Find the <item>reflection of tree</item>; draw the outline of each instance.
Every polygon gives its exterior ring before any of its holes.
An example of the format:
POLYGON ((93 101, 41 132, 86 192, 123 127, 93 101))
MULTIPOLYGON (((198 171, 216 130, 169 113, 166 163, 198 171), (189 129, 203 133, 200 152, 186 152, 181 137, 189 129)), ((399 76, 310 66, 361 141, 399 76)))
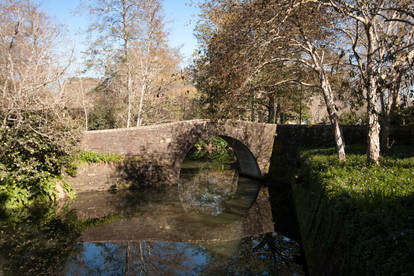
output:
MULTIPOLYGON (((217 248, 213 250, 208 247, 198 247, 202 254, 207 256, 205 264, 199 266, 195 270, 201 275, 230 275, 234 274, 241 275, 303 275, 302 267, 293 262, 293 255, 298 253, 299 249, 297 243, 282 236, 275 233, 270 233, 258 236, 245 238, 241 240, 238 250, 226 259, 217 248)), ((222 244, 221 247, 226 247, 226 244, 222 244)))
POLYGON ((293 262, 293 255, 299 252, 298 246, 295 242, 275 233, 271 233, 253 237, 245 238, 240 241, 214 242, 199 244, 195 244, 179 242, 169 242, 133 241, 114 243, 86 243, 82 254, 71 258, 65 270, 66 275, 183 275, 296 275, 304 275, 301 267, 293 262))
POLYGON ((233 170, 220 171, 214 168, 211 163, 206 162, 202 162, 200 168, 196 169, 182 169, 181 174, 179 188, 179 196, 184 209, 186 210, 195 210, 201 213, 215 215, 222 213, 224 209, 223 202, 227 199, 234 195, 237 189, 238 174, 233 170))
POLYGON ((28 208, 17 210, 5 217, 0 217, 0 260, 2 259, 2 269, 6 275, 51 275, 55 274, 59 271, 69 255, 73 252, 78 252, 81 248, 74 243, 80 234, 76 216, 73 212, 66 212, 62 211, 58 214, 58 206, 39 206, 32 208, 28 208))
POLYGON ((89 243, 85 245, 83 254, 72 257, 69 263, 65 269, 65 274, 72 275, 180 275, 183 273, 191 272, 191 254, 188 254, 187 249, 184 243, 151 242, 143 241, 129 241, 131 242, 109 243, 89 243))

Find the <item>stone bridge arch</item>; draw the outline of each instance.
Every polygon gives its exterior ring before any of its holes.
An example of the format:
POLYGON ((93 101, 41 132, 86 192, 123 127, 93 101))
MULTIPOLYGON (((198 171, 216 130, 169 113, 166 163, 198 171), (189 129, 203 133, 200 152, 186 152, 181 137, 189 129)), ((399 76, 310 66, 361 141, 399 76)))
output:
POLYGON ((194 144, 201 140, 214 136, 220 137, 227 141, 234 151, 237 157, 238 165, 241 174, 256 177, 261 177, 264 173, 269 162, 273 144, 275 129, 275 125, 246 122, 247 121, 233 121, 229 120, 223 121, 197 120, 188 121, 175 125, 174 129, 174 133, 170 147, 172 153, 176 156, 171 156, 174 161, 173 165, 179 172, 179 170, 184 159, 194 144))
POLYGON ((150 164, 162 169, 163 173, 168 174, 166 178, 174 182, 178 179, 182 162, 192 146, 200 140, 213 136, 218 136, 227 140, 234 150, 239 163, 240 173, 254 177, 260 177, 265 173, 270 160, 277 125, 271 124, 226 120, 221 121, 205 120, 189 120, 157 125, 138 127, 134 128, 91 131, 85 132, 81 143, 82 150, 104 153, 111 153, 140 158, 140 165, 150 164))

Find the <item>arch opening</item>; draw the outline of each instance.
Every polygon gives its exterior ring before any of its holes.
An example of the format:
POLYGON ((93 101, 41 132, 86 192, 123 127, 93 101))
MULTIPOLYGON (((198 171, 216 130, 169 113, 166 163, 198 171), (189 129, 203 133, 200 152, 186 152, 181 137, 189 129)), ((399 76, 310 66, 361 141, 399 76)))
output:
POLYGON ((187 153, 185 158, 180 168, 180 178, 178 184, 180 201, 184 210, 216 216, 222 213, 225 209, 224 202, 230 199, 237 192, 238 178, 238 172, 236 169, 237 160, 233 150, 229 145, 227 141, 217 136, 210 136, 196 142, 187 153))
POLYGON ((256 177, 260 176, 260 170, 255 158, 248 148, 241 142, 231 137, 230 136, 212 136, 196 142, 188 152, 180 168, 180 177, 178 182, 180 199, 185 210, 193 211, 216 216, 231 209, 239 215, 245 215, 256 198, 259 185, 256 181, 251 181, 239 176, 251 175, 256 177))
POLYGON ((220 135, 220 137, 226 141, 232 148, 237 158, 238 170, 240 175, 242 175, 257 178, 261 178, 261 172, 256 159, 251 151, 242 142, 238 140, 228 136, 220 135))
POLYGON ((218 137, 222 139, 227 142, 227 146, 231 148, 232 152, 236 158, 234 161, 238 170, 238 173, 241 175, 258 179, 262 179, 262 174, 259 165, 255 156, 244 143, 239 140, 229 136, 225 135, 210 135, 212 136, 202 137, 197 139, 189 143, 185 147, 184 154, 175 163, 175 167, 178 168, 178 177, 180 176, 180 172, 183 162, 188 159, 188 157, 194 147, 199 141, 206 140, 210 137, 218 137))

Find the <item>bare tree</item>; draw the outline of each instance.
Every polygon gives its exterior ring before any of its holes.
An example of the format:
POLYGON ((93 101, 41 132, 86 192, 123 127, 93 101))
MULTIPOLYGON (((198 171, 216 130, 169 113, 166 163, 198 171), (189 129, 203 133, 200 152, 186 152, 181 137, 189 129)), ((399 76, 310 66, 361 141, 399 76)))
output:
POLYGON ((39 8, 29 0, 8 0, 0 2, 0 104, 1 128, 12 127, 16 129, 22 127, 28 128, 45 137, 60 136, 65 134, 56 132, 56 126, 52 122, 63 125, 70 119, 63 110, 64 106, 59 93, 62 87, 59 83, 63 81, 64 74, 71 61, 71 56, 58 56, 58 47, 61 36, 59 30, 39 8), (32 120, 34 114, 38 115, 36 120, 32 120))
POLYGON ((6 196, 6 201, 2 202, 0 208, 18 207, 35 202, 43 202, 57 199, 56 183, 53 178, 59 176, 63 165, 75 147, 79 132, 77 121, 72 119, 61 96, 64 88, 64 75, 71 61, 71 57, 64 54, 59 54, 63 47, 60 43, 62 38, 59 28, 39 9, 38 5, 29 0, 8 0, 0 2, 0 193, 6 196))
POLYGON ((104 69, 107 78, 117 78, 113 83, 117 83, 119 89, 124 90, 127 100, 126 127, 130 127, 135 113, 137 114, 136 124, 141 126, 144 101, 152 80, 160 69, 156 67, 157 52, 161 48, 166 48, 166 36, 162 14, 162 8, 160 0, 89 0, 88 5, 88 10, 95 20, 88 30, 97 37, 89 50, 91 64, 104 69), (134 107, 137 96, 135 91, 139 91, 137 111, 134 107))
POLYGON ((136 126, 140 126, 142 123, 142 116, 144 101, 144 99, 151 85, 151 83, 163 69, 163 65, 156 59, 159 58, 162 51, 168 48, 166 44, 166 34, 164 30, 162 14, 161 13, 161 3, 157 0, 149 0, 143 7, 143 18, 140 39, 136 41, 134 49, 136 53, 135 57, 139 59, 134 63, 137 64, 136 72, 140 79, 140 87, 139 104, 137 114, 136 126))
POLYGON ((287 33, 286 37, 289 47, 294 50, 294 55, 287 58, 282 56, 282 60, 292 61, 301 64, 313 71, 316 75, 318 81, 313 83, 305 83, 301 80, 298 81, 303 85, 308 86, 315 86, 321 89, 328 115, 334 134, 339 160, 346 161, 345 150, 345 143, 342 132, 340 127, 338 109, 335 100, 335 94, 331 83, 331 79, 335 73, 343 68, 339 66, 341 55, 337 50, 335 45, 337 37, 336 33, 326 28, 331 26, 335 20, 334 16, 328 13, 323 7, 309 3, 303 3, 299 2, 292 2, 282 6, 287 10, 286 17, 281 20, 289 24, 282 27, 284 28, 293 26, 297 34, 287 33), (323 20, 320 16, 325 13, 323 20))
POLYGON ((132 79, 129 60, 130 52, 130 45, 131 41, 135 40, 139 32, 139 28, 141 19, 141 1, 131 0, 91 0, 87 2, 87 9, 94 19, 94 22, 87 31, 96 36, 96 40, 92 43, 88 52, 90 56, 90 65, 95 65, 95 68, 100 67, 105 64, 107 66, 104 70, 106 74, 113 74, 119 70, 119 64, 125 64, 126 81, 125 92, 128 100, 128 116, 126 122, 126 127, 130 127, 133 91, 132 90, 132 79))
POLYGON ((159 123, 179 119, 175 110, 176 103, 174 103, 176 96, 174 91, 180 84, 180 71, 179 64, 181 60, 181 56, 173 49, 159 43, 157 47, 154 47, 151 53, 143 58, 140 51, 136 51, 135 61, 133 69, 134 75, 134 83, 139 84, 140 92, 137 96, 137 101, 139 105, 137 110, 135 110, 134 116, 136 116, 136 127, 145 124, 159 123))
POLYGON ((78 71, 77 75, 80 77, 75 77, 69 78, 64 80, 63 85, 61 89, 62 93, 62 97, 66 107, 72 114, 75 117, 81 118, 84 122, 84 129, 87 130, 89 129, 88 124, 90 111, 93 107, 94 101, 92 97, 92 91, 99 85, 99 80, 94 78, 86 77, 82 77, 82 73, 78 71))

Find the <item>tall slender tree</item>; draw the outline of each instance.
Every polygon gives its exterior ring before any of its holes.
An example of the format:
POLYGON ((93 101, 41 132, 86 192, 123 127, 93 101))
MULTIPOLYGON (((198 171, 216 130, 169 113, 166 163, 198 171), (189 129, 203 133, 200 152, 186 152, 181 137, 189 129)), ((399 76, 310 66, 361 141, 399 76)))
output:
POLYGON ((114 79, 111 83, 119 85, 116 89, 121 90, 126 97, 127 106, 125 127, 132 127, 133 115, 137 113, 137 125, 141 125, 144 102, 147 91, 155 70, 156 53, 161 48, 167 48, 166 41, 166 35, 162 14, 161 0, 88 0, 87 9, 94 19, 94 23, 90 26, 89 31, 93 40, 87 53, 90 57, 89 64, 103 71, 107 78, 114 79), (139 92, 138 108, 135 112, 135 102, 137 89, 139 92), (134 76, 140 76, 138 80, 134 76))

